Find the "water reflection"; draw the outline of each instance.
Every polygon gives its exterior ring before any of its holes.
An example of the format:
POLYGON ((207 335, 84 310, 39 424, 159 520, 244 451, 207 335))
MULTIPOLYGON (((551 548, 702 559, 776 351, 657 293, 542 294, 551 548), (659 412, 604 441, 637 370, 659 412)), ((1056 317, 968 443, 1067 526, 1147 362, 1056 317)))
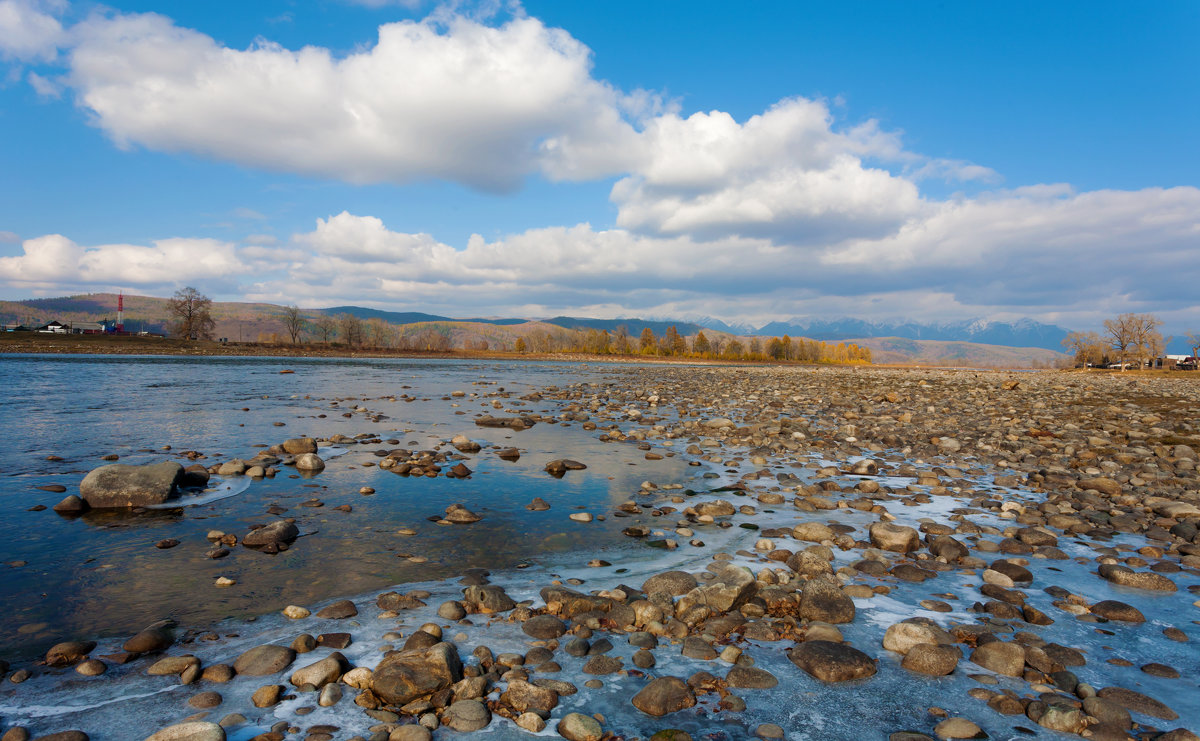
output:
POLYGON ((619 533, 632 519, 575 523, 566 516, 580 507, 598 515, 635 496, 644 480, 685 482, 689 471, 676 457, 649 462, 635 446, 603 443, 576 424, 541 423, 525 431, 473 426, 478 414, 557 414, 551 403, 518 399, 538 386, 601 380, 598 372, 559 364, 383 360, 10 357, 0 358, 0 373, 12 401, 0 408, 0 420, 14 444, 0 452, 0 598, 7 608, 0 616, 0 656, 26 656, 63 637, 129 633, 167 616, 191 626, 408 582, 448 577, 469 566, 504 568, 574 551, 584 563, 592 551, 630 542, 619 533), (28 511, 35 503, 50 507, 64 495, 33 488, 56 482, 75 492, 81 477, 115 451, 126 464, 180 459, 184 451, 197 451, 205 465, 231 457, 251 458, 260 448, 299 435, 330 436, 338 434, 380 441, 348 446, 340 458, 327 454, 326 470, 308 479, 285 467, 275 479, 229 479, 245 489, 235 496, 141 512, 90 512, 76 519, 28 511), (463 432, 484 447, 463 460, 474 473, 466 479, 403 477, 378 468, 378 451, 436 449, 458 455, 446 442, 463 432), (208 559, 210 530, 244 535, 252 525, 273 520, 268 508, 295 518, 303 536, 288 550, 272 556, 237 546, 223 559, 208 559), (440 526, 428 520, 460 502, 484 518, 471 526, 440 526), (556 481, 541 469, 554 458, 573 458, 589 465, 556 481), (501 461, 495 451, 513 446, 522 452, 518 461, 501 461), (536 496, 548 501, 552 509, 535 513, 524 508, 536 496), (218 575, 236 580, 233 588, 215 588, 218 575), (170 537, 181 544, 160 550, 154 544, 170 537))

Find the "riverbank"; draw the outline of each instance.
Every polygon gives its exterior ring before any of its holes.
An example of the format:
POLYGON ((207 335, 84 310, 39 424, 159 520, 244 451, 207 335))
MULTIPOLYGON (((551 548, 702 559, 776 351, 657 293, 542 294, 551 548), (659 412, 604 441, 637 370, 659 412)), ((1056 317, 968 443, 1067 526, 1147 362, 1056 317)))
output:
MULTIPOLYGON (((1179 740, 1193 737, 1200 711, 1200 608, 1197 387, 1185 379, 1123 375, 818 368, 607 367, 586 381, 550 385, 526 394, 536 427, 570 424, 617 450, 694 464, 695 481, 653 480, 608 498, 542 511, 578 531, 617 524, 629 545, 599 553, 577 549, 520 570, 487 569, 486 553, 463 560, 459 581, 424 581, 342 602, 298 603, 290 615, 165 635, 166 651, 120 663, 121 639, 80 650, 74 668, 12 667, 33 675, 0 691, 0 714, 41 733, 80 727, 95 739, 126 738, 105 725, 135 710, 148 732, 188 718, 213 723, 208 738, 430 738, 483 727, 503 740, 541 729, 568 738, 682 738, 926 738, 1009 737, 1179 740), (250 651, 282 657, 265 672, 251 671, 250 651), (79 716, 38 709, 79 703, 79 716), (103 674, 86 678, 78 669, 95 661, 103 674)), ((442 400, 468 415, 523 414, 515 400, 469 392, 442 400)), ((374 470, 391 456, 375 434, 349 446, 345 469, 374 470)), ((467 467, 480 468, 492 448, 462 455, 467 467)), ((376 400, 360 404, 363 427, 380 407, 376 400)), ((486 505, 486 497, 462 502, 471 511, 486 505)))

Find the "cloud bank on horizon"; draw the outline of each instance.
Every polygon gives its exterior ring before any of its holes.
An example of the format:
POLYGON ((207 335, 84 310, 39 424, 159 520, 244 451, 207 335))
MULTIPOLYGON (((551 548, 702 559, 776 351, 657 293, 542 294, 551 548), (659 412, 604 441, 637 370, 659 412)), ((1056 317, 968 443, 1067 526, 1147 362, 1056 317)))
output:
POLYGON ((612 225, 554 224, 453 246, 366 213, 312 214, 316 228, 284 238, 167 237, 144 244, 79 244, 56 232, 27 238, 0 258, 0 284, 29 295, 122 288, 161 292, 194 283, 227 298, 322 306, 349 303, 459 315, 711 316, 753 322, 796 316, 954 318, 1031 316, 1079 326, 1124 311, 1153 311, 1174 322, 1195 322, 1200 239, 1200 189, 1190 186, 1080 192, 1065 183, 999 188, 1000 174, 984 165, 923 156, 873 120, 851 125, 839 121, 827 101, 790 95, 743 121, 720 109, 684 113, 678 103, 655 91, 619 89, 594 75, 592 51, 575 37, 517 9, 500 21, 438 8, 426 18, 383 24, 374 44, 343 53, 313 45, 293 50, 265 40, 237 50, 159 14, 98 10, 67 23, 68 4, 57 0, 0 0, 0 59, 44 96, 69 96, 116 147, 221 160, 243 168, 356 184, 363 188, 414 188, 440 180, 516 199, 531 178, 553 183, 611 182, 612 225), (939 198, 922 189, 929 180, 972 183, 972 193, 939 198))

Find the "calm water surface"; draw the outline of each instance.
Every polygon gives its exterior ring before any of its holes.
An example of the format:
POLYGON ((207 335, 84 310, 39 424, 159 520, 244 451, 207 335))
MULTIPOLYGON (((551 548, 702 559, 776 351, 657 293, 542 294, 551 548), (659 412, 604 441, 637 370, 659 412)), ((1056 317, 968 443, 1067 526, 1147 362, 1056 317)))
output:
POLYGON ((635 494, 643 480, 686 483, 693 472, 677 457, 651 462, 633 445, 604 443, 577 422, 538 425, 526 431, 477 428, 471 420, 479 414, 561 413, 557 402, 520 402, 519 397, 547 385, 606 382, 603 370, 580 365, 492 361, 32 356, 0 356, 0 427, 9 435, 0 457, 0 657, 27 657, 60 639, 129 633, 163 617, 200 627, 226 617, 252 615, 397 584, 452 576, 468 566, 507 568, 568 552, 585 561, 597 551, 627 542, 619 532, 630 520, 576 523, 566 516, 581 507, 600 515, 635 494), (136 514, 108 511, 73 518, 29 508, 54 505, 64 495, 35 488, 59 483, 75 494, 84 475, 114 453, 126 464, 180 459, 183 451, 201 451, 206 465, 235 457, 250 458, 264 446, 302 435, 326 436, 374 434, 386 442, 348 446, 317 476, 303 479, 285 467, 275 479, 228 481, 244 491, 212 503, 136 514), (465 462, 475 473, 466 480, 400 477, 374 467, 376 450, 434 448, 462 431, 485 447, 465 462), (303 533, 291 550, 274 556, 237 547, 223 560, 208 559, 206 534, 213 529, 244 536, 252 524, 271 520, 267 507, 285 507, 303 533), (441 527, 427 520, 457 501, 485 517, 470 526, 441 527), (549 460, 565 457, 581 460, 590 467, 556 481, 541 470, 549 460), (493 447, 519 447, 519 462, 500 461, 493 447), (552 503, 549 512, 528 512, 524 506, 537 495, 552 503), (235 588, 213 587, 219 575, 237 580, 235 588), (154 544, 170 537, 181 545, 160 551, 154 544), (364 485, 377 489, 372 496, 358 494, 364 485), (416 536, 399 535, 400 528, 415 528, 416 536), (316 498, 323 507, 301 506, 316 498), (349 514, 332 509, 351 504, 349 514))

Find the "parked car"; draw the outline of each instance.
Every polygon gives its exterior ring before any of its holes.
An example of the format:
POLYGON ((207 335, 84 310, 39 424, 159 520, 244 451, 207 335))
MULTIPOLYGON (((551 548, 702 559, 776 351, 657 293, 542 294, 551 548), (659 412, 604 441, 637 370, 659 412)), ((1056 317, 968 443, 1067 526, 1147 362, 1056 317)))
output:
POLYGON ((1111 363, 1105 367, 1108 369, 1114 369, 1123 370, 1138 367, 1139 363, 1129 362, 1124 363, 1111 363))

